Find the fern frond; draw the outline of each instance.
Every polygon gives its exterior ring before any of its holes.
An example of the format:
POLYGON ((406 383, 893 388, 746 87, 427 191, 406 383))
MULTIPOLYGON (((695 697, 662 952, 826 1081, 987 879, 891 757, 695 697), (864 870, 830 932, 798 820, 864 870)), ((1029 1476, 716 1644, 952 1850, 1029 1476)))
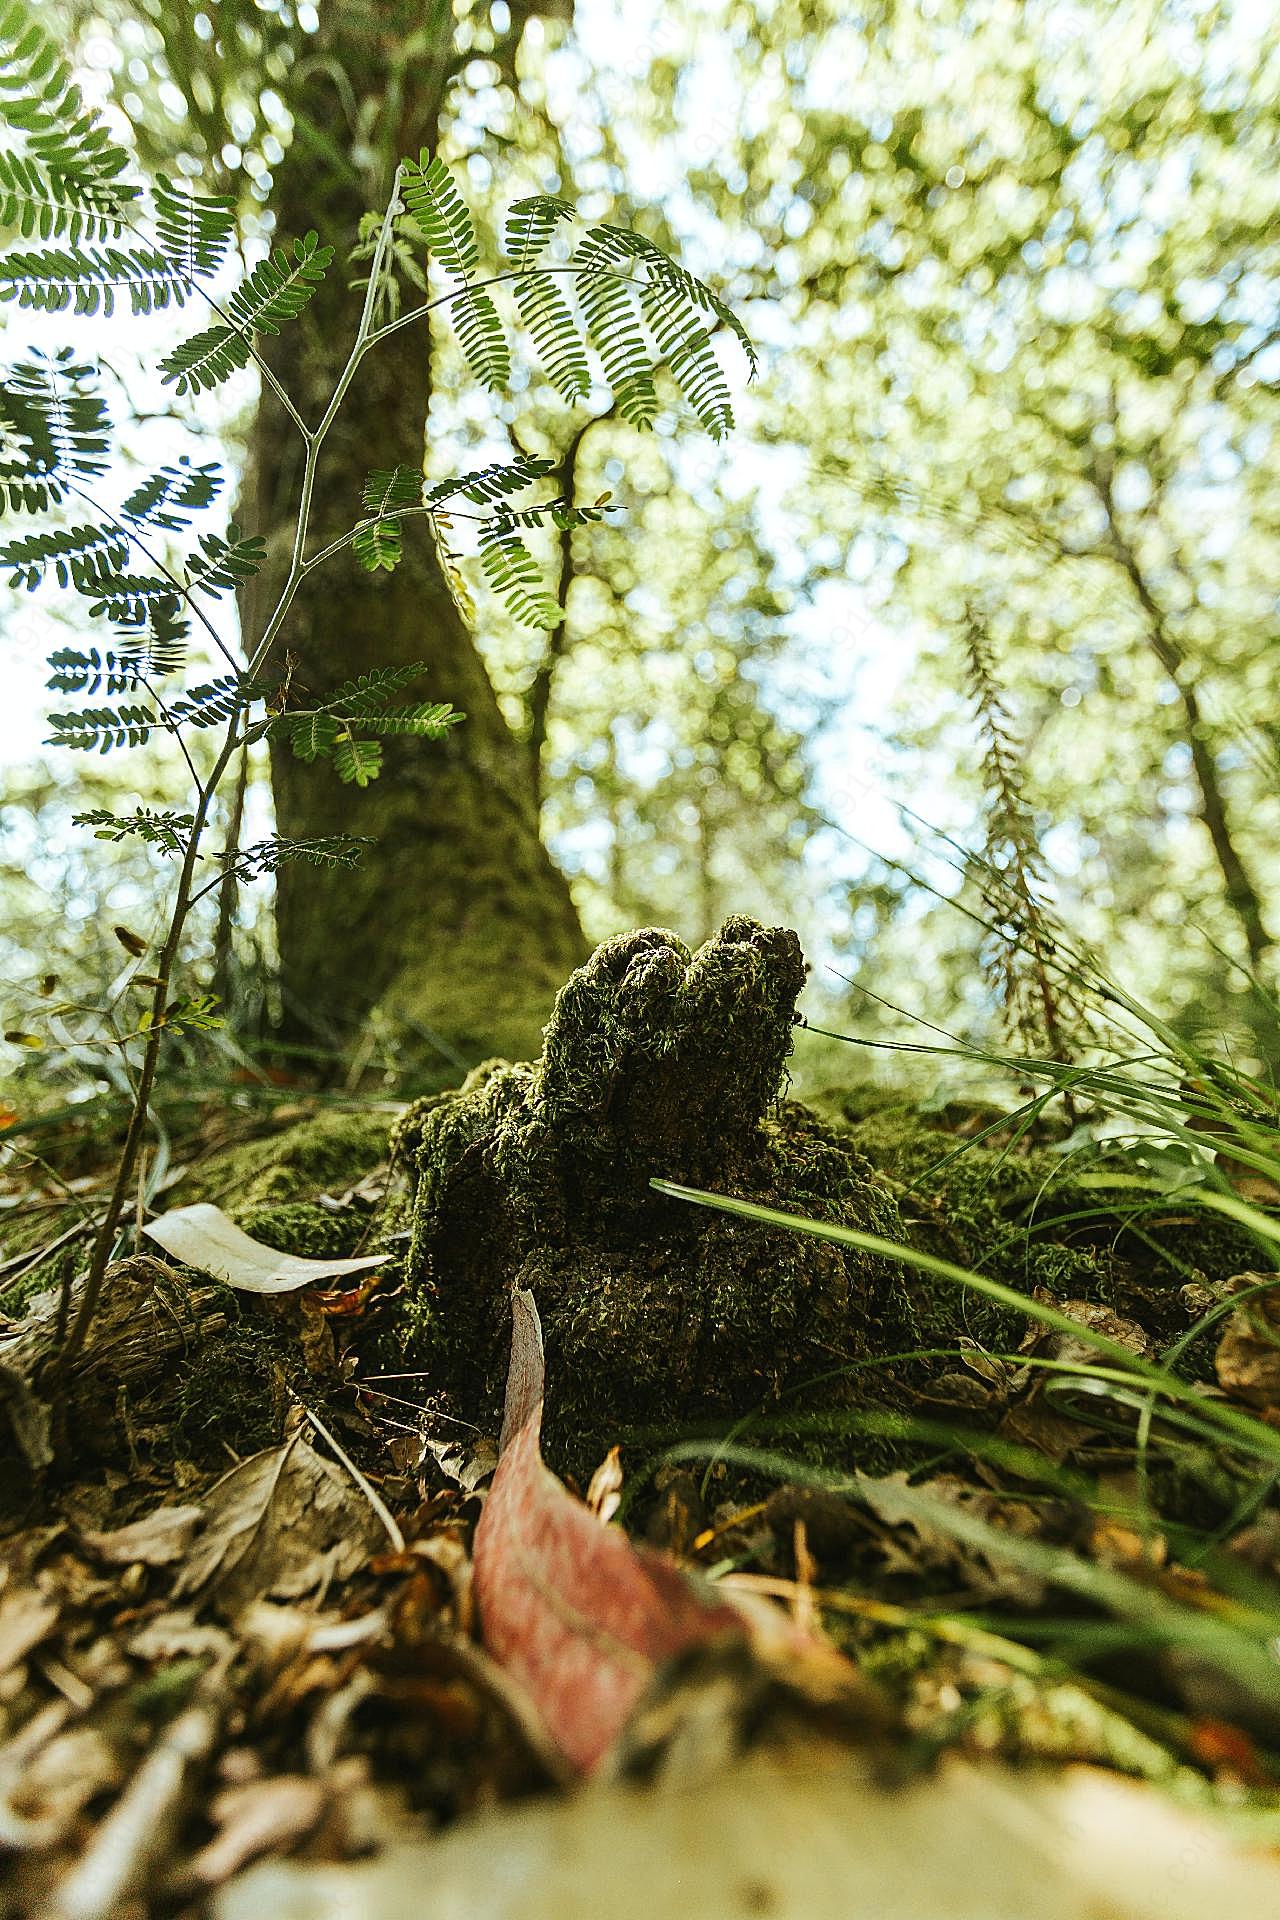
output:
POLYGON ((474 221, 449 170, 442 161, 423 148, 418 162, 405 161, 401 169, 401 198, 424 238, 430 254, 448 271, 464 279, 475 269, 479 253, 474 221))
POLYGON ((363 788, 369 785, 381 771, 383 751, 380 741, 359 739, 342 733, 335 744, 332 757, 334 768, 342 782, 363 788))
POLYGON ((119 177, 129 168, 128 154, 112 140, 95 111, 87 108, 56 45, 45 35, 22 0, 0 4, 0 119, 24 139, 27 159, 37 165, 55 194, 49 204, 56 220, 49 236, 74 240, 118 232, 137 189, 119 177), (77 229, 72 210, 93 223, 77 229))
POLYGON ((451 318, 470 371, 478 383, 489 390, 502 389, 509 383, 511 370, 510 350, 498 311, 488 293, 467 287, 461 290, 450 303, 451 318))
POLYGON ((81 525, 62 529, 47 529, 9 542, 0 548, 0 567, 13 568, 8 584, 13 588, 24 587, 31 592, 42 584, 48 570, 52 568, 59 586, 65 588, 73 584, 78 570, 91 560, 117 571, 127 559, 129 543, 115 527, 81 525))
POLYGON ((213 502, 224 485, 222 471, 216 461, 194 467, 187 456, 182 456, 176 465, 162 468, 137 487, 120 508, 122 518, 138 527, 150 526, 167 531, 178 531, 188 526, 191 512, 203 510, 213 502))
POLYGON ((277 836, 216 856, 228 869, 233 869, 240 879, 248 881, 276 871, 284 864, 300 860, 327 869, 348 868, 357 864, 367 846, 375 843, 370 837, 343 834, 304 838, 277 836))
POLYGON ((136 672, 151 677, 164 677, 176 672, 183 662, 191 625, 182 612, 182 602, 174 592, 148 599, 140 619, 117 628, 120 644, 118 651, 123 660, 133 665, 136 672))
POLYGON ((546 629, 555 627, 560 621, 560 610, 555 598, 546 591, 538 566, 517 532, 506 518, 482 525, 479 534, 481 568, 486 581, 499 595, 511 616, 524 626, 546 629))
POLYGON ((380 711, 389 696, 420 677, 426 670, 425 663, 419 661, 373 669, 343 684, 327 697, 324 705, 330 710, 352 718, 380 711))
POLYGON ((224 261, 235 231, 235 206, 230 197, 197 198, 188 185, 176 186, 163 175, 158 175, 153 188, 156 233, 161 250, 189 283, 216 274, 224 261))
POLYGON ((169 704, 168 715, 174 727, 188 725, 203 729, 228 721, 247 704, 248 694, 243 678, 237 674, 229 674, 193 688, 183 697, 169 704))
POLYGON ((0 461, 0 495, 9 511, 43 512, 62 503, 75 483, 96 478, 107 466, 109 419, 104 401, 92 386, 97 370, 76 362, 69 347, 47 356, 32 348, 32 359, 9 369, 0 386, 0 416, 9 428, 0 461))
POLYGON ((423 703, 410 704, 381 712, 361 713, 358 722, 360 729, 379 736, 396 735, 410 735, 432 739, 444 738, 465 717, 448 703, 423 703))
POLYGON ((174 608, 180 605, 180 594, 172 578, 155 574, 131 574, 105 564, 95 554, 89 554, 73 571, 73 585, 80 594, 94 602, 89 611, 94 618, 103 617, 128 625, 138 625, 146 620, 150 608, 158 604, 171 603, 174 608))
POLYGON ((138 838, 155 847, 164 856, 180 855, 186 851, 187 837, 193 824, 193 815, 169 810, 155 811, 143 806, 130 815, 117 815, 102 807, 73 815, 73 824, 92 828, 97 839, 118 843, 127 838, 138 838))
POLYGON ((116 708, 85 708, 66 713, 53 713, 48 716, 48 723, 54 731, 45 741, 46 745, 67 747, 74 750, 107 752, 122 746, 139 746, 146 743, 158 722, 151 708, 129 705, 116 708))
POLYGON ((52 172, 31 157, 12 151, 0 151, 0 225, 16 229, 22 238, 73 245, 115 238, 124 225, 114 194, 105 199, 97 193, 93 182, 52 172))
POLYGON ((434 506, 460 494, 474 504, 481 505, 498 502, 525 490, 531 483, 555 471, 555 461, 520 454, 514 462, 494 464, 437 484, 422 495, 426 505, 434 506))
POLYGON ((362 505, 373 520, 356 528, 352 542, 352 550, 366 571, 393 570, 402 557, 402 533, 399 517, 393 517, 422 502, 424 481, 421 469, 402 464, 391 470, 376 470, 367 475, 362 492, 362 505))
POLYGON ((504 232, 504 251, 518 269, 528 268, 545 247, 558 224, 576 218, 576 208, 565 199, 551 195, 536 195, 513 202, 508 211, 504 232))
POLYGON ((511 526, 531 529, 549 525, 558 530, 566 530, 575 526, 598 524, 604 520, 604 509, 596 507, 570 507, 558 500, 525 508, 507 508, 502 516, 511 526))
POLYGON ((362 489, 362 504, 367 514, 379 515, 422 503, 424 479, 421 468, 400 463, 392 470, 374 470, 367 476, 362 489))
POLYGON ((590 387, 590 369, 585 347, 576 318, 562 291, 547 274, 523 274, 514 284, 514 295, 518 311, 532 339, 535 350, 549 381, 564 398, 572 402, 585 397, 590 387))
POLYGON ((675 261, 657 244, 643 235, 606 224, 592 231, 595 235, 608 236, 620 255, 625 255, 643 263, 650 278, 664 282, 674 290, 683 294, 691 306, 710 314, 734 334, 748 362, 750 377, 754 379, 759 369, 758 354, 746 328, 726 302, 702 281, 675 261))
POLYGON ((110 696, 136 690, 142 670, 137 662, 110 650, 100 654, 96 647, 83 651, 72 648, 64 648, 51 653, 47 663, 53 670, 46 682, 47 687, 62 694, 93 696, 103 690, 110 696))
POLYGON ((674 378, 707 433, 719 442, 733 427, 733 410, 728 386, 712 348, 708 329, 689 314, 689 304, 684 292, 661 278, 648 280, 640 294, 640 306, 657 346, 660 358, 674 378))
POLYGON ((183 306, 191 291, 191 283, 155 248, 80 247, 69 249, 49 248, 36 252, 12 251, 0 258, 0 301, 16 300, 20 308, 57 313, 72 307, 76 315, 114 314, 117 296, 127 293, 134 316, 144 316, 173 305, 183 306))
POLYGON ((284 246, 259 264, 226 303, 229 322, 215 325, 186 340, 160 362, 165 384, 174 384, 179 394, 207 391, 217 387, 251 360, 253 333, 275 334, 307 305, 333 257, 333 248, 321 244, 314 230, 292 244, 292 255, 284 246))
POLYGON ((626 256, 617 248, 611 229, 593 229, 576 252, 573 264, 581 269, 577 289, 589 337, 598 352, 617 407, 628 423, 641 428, 650 426, 659 409, 652 371, 653 357, 641 323, 634 284, 618 271, 626 256))
POLYGON ((201 552, 189 556, 187 564, 192 585, 213 598, 234 591, 259 572, 265 560, 266 542, 262 536, 243 536, 237 522, 228 524, 226 537, 210 534, 203 535, 200 542, 201 552))
POLYGON ((331 714, 323 709, 296 713, 284 713, 274 717, 266 728, 270 737, 286 740, 297 758, 307 763, 330 756, 342 732, 341 723, 331 714))

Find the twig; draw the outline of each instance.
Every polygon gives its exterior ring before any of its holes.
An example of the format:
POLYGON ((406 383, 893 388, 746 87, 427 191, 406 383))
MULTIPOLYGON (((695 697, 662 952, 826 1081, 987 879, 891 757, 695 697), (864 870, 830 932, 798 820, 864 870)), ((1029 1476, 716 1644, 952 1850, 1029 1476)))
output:
POLYGON ((404 1553, 406 1544, 402 1531, 382 1498, 315 1412, 310 1409, 292 1389, 286 1387, 290 1397, 327 1443, 367 1500, 386 1531, 396 1553, 404 1553))

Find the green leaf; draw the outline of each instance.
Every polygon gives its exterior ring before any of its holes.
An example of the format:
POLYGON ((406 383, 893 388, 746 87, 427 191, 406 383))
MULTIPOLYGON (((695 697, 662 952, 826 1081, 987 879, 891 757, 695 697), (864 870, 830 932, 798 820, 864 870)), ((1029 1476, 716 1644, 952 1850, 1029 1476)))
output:
POLYGON ((549 381, 564 398, 572 402, 585 397, 592 383, 586 347, 578 323, 564 294, 551 276, 535 273, 521 276, 515 283, 514 294, 518 311, 532 338, 535 349, 549 381))
POLYGON ((491 391, 504 388, 509 384, 511 369, 510 351, 498 311, 488 293, 468 288, 459 291, 450 304, 451 317, 470 370, 477 382, 491 391))
POLYGON ((215 275, 225 260, 235 229, 235 203, 230 197, 197 198, 187 183, 176 187, 162 174, 156 180, 153 190, 156 213, 156 230, 161 250, 189 282, 215 275))
POLYGON ((547 244, 559 222, 575 219, 576 211, 572 203, 560 197, 549 195, 536 195, 514 202, 509 209, 504 232, 504 251, 518 269, 529 267, 547 244))
POLYGON ((104 754, 119 746, 137 746, 145 744, 157 723, 155 714, 148 708, 130 705, 117 708, 86 708, 67 713, 53 713, 48 716, 48 724, 54 729, 44 744, 88 751, 96 750, 104 754))
POLYGON ((332 756, 335 770, 342 782, 364 788, 379 775, 381 768, 383 750, 379 741, 358 739, 343 733, 336 742, 332 756))
POLYGON ((298 714, 283 714, 273 719, 267 730, 270 736, 287 738, 295 756, 306 763, 330 757, 342 732, 340 722, 331 714, 321 709, 298 714))
POLYGON ((418 163, 406 160, 401 167, 401 197, 424 238, 429 251, 447 271, 465 279, 478 263, 478 246, 474 224, 451 173, 444 163, 423 148, 418 163))
POLYGON ((537 565, 518 533, 506 520, 488 523, 479 530, 481 570, 488 583, 499 595, 511 616, 525 626, 544 629, 556 628, 561 618, 561 611, 554 597, 547 592, 537 565))
POLYGON ((63 503, 72 485, 96 479, 107 467, 109 420, 104 402, 93 386, 97 370, 77 362, 69 348, 47 356, 32 348, 32 358, 10 369, 0 383, 0 425, 5 429, 0 450, 0 495, 9 511, 44 512, 63 503))
POLYGON ((353 552, 367 571, 393 570, 402 556, 402 533, 399 518, 382 518, 386 515, 397 515, 409 507, 422 504, 423 476, 421 470, 404 464, 390 470, 376 470, 367 477, 363 490, 363 504, 367 512, 376 516, 370 523, 357 527, 352 540, 353 552))
POLYGON ((76 315, 114 314, 117 296, 127 293, 134 316, 145 316, 173 305, 183 306, 191 291, 191 282, 158 249, 78 246, 70 249, 47 248, 37 252, 11 251, 0 258, 0 301, 15 300, 21 308, 57 313, 72 307, 76 315))
POLYGON ((482 505, 498 502, 523 491, 536 481, 554 472, 556 464, 553 460, 522 455, 512 462, 498 463, 440 483, 429 489, 423 497, 428 506, 438 505, 459 494, 475 504, 482 505))
POLYGON ((293 244, 292 253, 284 246, 265 259, 246 279, 227 302, 228 323, 218 324, 186 340, 160 362, 165 384, 174 384, 179 394, 212 390, 250 362, 254 333, 276 334, 309 303, 333 256, 333 248, 321 245, 314 230, 293 244))

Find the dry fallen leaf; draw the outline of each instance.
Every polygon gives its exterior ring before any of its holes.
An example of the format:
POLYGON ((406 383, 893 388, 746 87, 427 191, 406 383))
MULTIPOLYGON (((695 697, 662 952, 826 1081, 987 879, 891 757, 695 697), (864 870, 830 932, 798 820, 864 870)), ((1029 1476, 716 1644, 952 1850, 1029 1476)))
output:
POLYGON ((172 1589, 175 1598, 211 1591, 224 1615, 235 1614, 250 1602, 268 1594, 295 1599, 333 1578, 344 1578, 362 1565, 383 1536, 376 1517, 339 1469, 320 1456, 300 1435, 246 1459, 219 1480, 205 1497, 205 1529, 194 1542, 172 1589))
MULTIPOLYGON (((1230 1316, 1214 1359, 1219 1386, 1229 1395, 1257 1407, 1280 1406, 1280 1281, 1274 1291, 1256 1293, 1230 1316)), ((1230 1284, 1231 1291, 1243 1291, 1266 1282, 1270 1277, 1256 1272, 1237 1275, 1230 1284)))
POLYGON ((81 1543, 95 1558, 110 1565, 127 1566, 139 1563, 150 1566, 169 1565, 183 1558, 203 1517, 204 1509, 196 1505, 159 1507, 135 1522, 107 1532, 81 1531, 81 1543))
POLYGON ((281 1293, 324 1282, 338 1276, 368 1271, 385 1263, 385 1254, 342 1259, 308 1259, 280 1252, 247 1235, 221 1209, 207 1202, 171 1210, 145 1226, 143 1231, 175 1259, 211 1275, 238 1290, 260 1294, 281 1293))
POLYGON ((737 1609, 698 1587, 665 1555, 635 1549, 621 1530, 606 1526, 544 1466, 540 1450, 544 1368, 541 1329, 531 1293, 513 1290, 513 1339, 500 1458, 474 1541, 474 1587, 486 1647, 527 1691, 554 1743, 579 1770, 590 1771, 603 1759, 662 1662, 685 1650, 726 1635, 744 1636, 746 1624, 737 1609))

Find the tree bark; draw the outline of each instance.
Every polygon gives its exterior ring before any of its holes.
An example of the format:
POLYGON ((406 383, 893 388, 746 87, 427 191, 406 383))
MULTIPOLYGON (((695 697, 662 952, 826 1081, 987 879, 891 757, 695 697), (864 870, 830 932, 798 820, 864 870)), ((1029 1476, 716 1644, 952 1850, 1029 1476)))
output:
MULTIPOLYGON (((277 827, 288 836, 353 832, 376 837, 358 868, 334 873, 287 865, 278 876, 277 911, 285 1037, 339 1047, 375 1008, 426 1064, 452 1069, 494 1053, 534 1053, 555 989, 586 951, 567 885, 541 844, 528 754, 503 721, 486 669, 444 583, 424 524, 409 522, 399 570, 371 577, 345 552, 306 584, 266 673, 284 673, 284 647, 296 655, 295 681, 316 696, 373 667, 426 661, 421 696, 450 701, 468 717, 444 743, 388 738, 382 777, 363 794, 341 785, 327 764, 306 765, 285 749, 272 751, 277 827)), ((327 7, 290 92, 296 137, 275 173, 274 208, 282 240, 317 228, 340 252, 306 314, 269 343, 269 363, 309 424, 319 418, 349 349, 359 310, 344 257, 362 213, 386 200, 396 159, 436 145, 440 112, 455 65, 453 11, 400 0, 351 0, 327 7)), ((362 481, 369 469, 421 462, 431 385, 430 342, 423 328, 397 332, 367 357, 321 456, 310 551, 347 530, 359 516, 362 481)), ((296 428, 265 394, 256 437, 256 486, 274 551, 294 498, 301 454, 296 428)))

